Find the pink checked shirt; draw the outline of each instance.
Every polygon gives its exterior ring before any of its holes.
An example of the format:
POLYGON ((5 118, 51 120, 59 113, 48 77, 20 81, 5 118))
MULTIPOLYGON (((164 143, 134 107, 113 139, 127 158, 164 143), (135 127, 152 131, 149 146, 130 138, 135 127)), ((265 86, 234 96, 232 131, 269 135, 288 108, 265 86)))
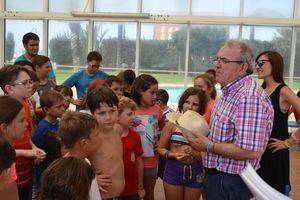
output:
MULTIPOLYGON (((272 130, 274 113, 271 101, 268 96, 260 86, 249 76, 244 76, 222 88, 222 95, 216 104, 213 110, 211 122, 211 127, 209 137, 210 140, 217 143, 232 143, 243 149, 250 151, 264 152, 272 130)), ((256 170, 259 168, 259 163, 260 159, 247 160, 247 161, 236 160, 208 152, 204 158, 204 166, 208 168, 213 168, 226 173, 235 174, 239 174, 246 166, 248 160, 256 170)))

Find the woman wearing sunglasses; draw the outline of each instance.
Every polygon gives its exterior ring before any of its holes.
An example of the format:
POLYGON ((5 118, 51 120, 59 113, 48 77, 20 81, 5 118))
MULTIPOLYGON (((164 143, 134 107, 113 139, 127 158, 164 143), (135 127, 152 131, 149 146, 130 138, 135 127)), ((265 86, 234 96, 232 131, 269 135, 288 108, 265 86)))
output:
POLYGON ((260 163, 261 167, 258 171, 259 174, 267 183, 280 192, 288 195, 290 190, 289 169, 289 145, 288 141, 289 136, 288 131, 288 118, 290 106, 294 106, 297 111, 300 111, 300 101, 296 95, 284 82, 283 76, 284 74, 284 64, 282 56, 278 53, 274 51, 266 51, 259 54, 256 59, 256 69, 259 79, 263 79, 263 83, 262 86, 271 99, 274 110, 274 121, 271 136, 267 147, 261 159, 260 163))

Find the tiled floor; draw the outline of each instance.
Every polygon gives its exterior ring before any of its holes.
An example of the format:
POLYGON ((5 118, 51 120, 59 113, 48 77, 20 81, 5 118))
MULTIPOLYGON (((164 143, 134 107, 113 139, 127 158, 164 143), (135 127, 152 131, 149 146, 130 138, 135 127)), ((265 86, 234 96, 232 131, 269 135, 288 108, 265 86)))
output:
MULTIPOLYGON (((296 150, 291 150, 290 155, 290 164, 291 169, 290 174, 291 182, 292 186, 291 197, 293 200, 300 200, 300 148, 298 148, 296 152, 296 150)), ((158 179, 155 189, 155 200, 163 200, 165 199, 164 194, 163 185, 161 179, 158 179)))

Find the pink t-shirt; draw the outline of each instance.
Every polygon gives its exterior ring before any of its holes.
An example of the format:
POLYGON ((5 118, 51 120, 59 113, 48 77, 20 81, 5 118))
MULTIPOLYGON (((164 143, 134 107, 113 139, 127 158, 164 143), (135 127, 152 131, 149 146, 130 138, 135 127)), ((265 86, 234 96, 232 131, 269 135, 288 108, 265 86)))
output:
POLYGON ((138 107, 136 111, 135 112, 136 117, 135 120, 137 124, 136 128, 135 126, 135 131, 138 132, 141 138, 143 153, 142 157, 145 169, 146 168, 154 168, 157 164, 157 156, 154 150, 156 146, 160 130, 159 125, 161 123, 162 119, 163 112, 159 106, 155 105, 148 108, 144 108, 138 107))

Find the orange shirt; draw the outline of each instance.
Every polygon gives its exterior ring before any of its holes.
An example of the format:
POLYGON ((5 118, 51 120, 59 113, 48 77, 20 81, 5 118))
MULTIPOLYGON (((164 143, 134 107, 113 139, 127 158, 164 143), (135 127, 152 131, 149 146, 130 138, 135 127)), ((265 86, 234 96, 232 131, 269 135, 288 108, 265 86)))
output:
POLYGON ((212 111, 214 107, 215 103, 215 100, 214 99, 210 99, 210 101, 208 103, 206 111, 204 115, 205 119, 209 125, 209 123, 210 123, 212 111))
MULTIPOLYGON (((17 181, 18 188, 19 187, 26 186, 32 182, 33 174, 33 160, 28 158, 23 157, 19 157, 14 161, 16 161, 17 181)), ((13 140, 13 145, 16 150, 19 149, 32 149, 32 146, 30 142, 31 135, 32 129, 32 118, 30 112, 30 105, 27 99, 22 102, 25 114, 25 119, 27 123, 27 126, 23 137, 19 139, 15 140, 13 140)))
POLYGON ((15 164, 14 162, 10 168, 10 176, 9 183, 12 183, 16 182, 17 178, 16 170, 15 165, 15 164))

